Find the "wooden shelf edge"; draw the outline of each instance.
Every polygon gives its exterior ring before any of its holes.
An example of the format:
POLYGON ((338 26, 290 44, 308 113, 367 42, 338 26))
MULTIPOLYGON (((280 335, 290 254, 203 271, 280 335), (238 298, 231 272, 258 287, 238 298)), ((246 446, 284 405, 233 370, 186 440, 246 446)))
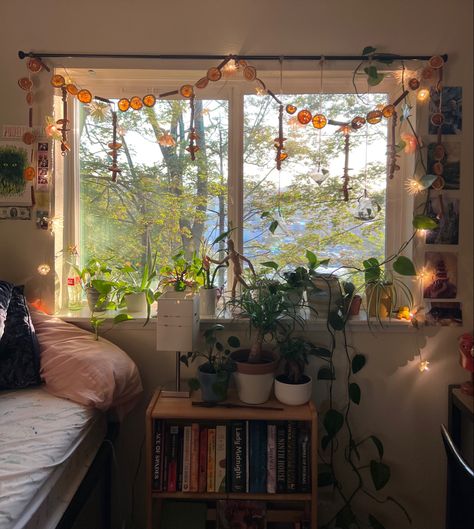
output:
POLYGON ((153 498, 164 499, 191 499, 205 501, 224 499, 233 500, 231 499, 242 500, 261 500, 270 502, 273 501, 311 501, 312 497, 311 493, 277 493, 273 494, 265 493, 235 493, 185 492, 153 492, 152 494, 153 498))

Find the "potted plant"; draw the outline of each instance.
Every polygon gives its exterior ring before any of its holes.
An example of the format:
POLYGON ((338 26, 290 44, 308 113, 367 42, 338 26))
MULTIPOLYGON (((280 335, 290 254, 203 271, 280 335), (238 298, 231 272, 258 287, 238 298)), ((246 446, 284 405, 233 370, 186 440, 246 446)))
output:
POLYGON ((274 390, 276 398, 281 402, 288 405, 302 405, 310 400, 312 393, 312 378, 304 373, 305 366, 308 365, 308 356, 317 356, 317 350, 314 345, 301 337, 296 337, 290 336, 281 342, 279 348, 280 362, 283 367, 283 373, 276 376, 274 390))
POLYGON ((107 262, 93 257, 87 261, 83 268, 73 265, 80 279, 81 285, 85 292, 90 311, 104 311, 107 309, 108 297, 114 284, 111 278, 111 274, 112 270, 107 262))
MULTIPOLYGON (((204 331, 204 337, 207 350, 203 352, 199 351, 191 352, 181 356, 181 360, 187 367, 192 362, 200 358, 206 359, 198 368, 198 377, 190 379, 189 383, 191 391, 201 389, 202 400, 206 402, 218 402, 226 399, 230 376, 234 368, 234 364, 230 357, 231 350, 223 345, 218 339, 216 333, 223 330, 225 326, 217 324, 204 331)), ((227 339, 227 345, 232 348, 241 346, 238 337, 232 336, 227 339)))
POLYGON ((342 281, 341 284, 343 295, 342 301, 342 305, 343 312, 348 319, 352 316, 356 316, 359 314, 360 308, 362 301, 362 297, 357 293, 356 286, 350 281, 342 281))
POLYGON ((202 278, 203 283, 199 290, 200 302, 200 316, 215 316, 219 289, 216 285, 216 275, 219 269, 226 266, 222 264, 215 265, 214 261, 207 255, 205 255, 202 260, 202 265, 199 274, 202 278))
POLYGON ((163 266, 160 270, 160 274, 161 278, 160 283, 166 291, 172 291, 175 293, 182 293, 175 296, 177 297, 185 297, 190 291, 194 290, 199 283, 200 272, 202 263, 195 253, 189 261, 185 256, 184 250, 181 250, 172 257, 172 264, 163 266))

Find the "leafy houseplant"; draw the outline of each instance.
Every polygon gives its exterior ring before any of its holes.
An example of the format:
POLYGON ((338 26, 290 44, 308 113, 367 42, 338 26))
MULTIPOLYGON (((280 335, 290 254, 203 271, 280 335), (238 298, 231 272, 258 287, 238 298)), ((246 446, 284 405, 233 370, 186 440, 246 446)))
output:
POLYGON ((200 312, 201 316, 214 316, 216 311, 217 297, 219 290, 215 283, 218 270, 226 266, 222 264, 213 265, 213 261, 209 256, 205 255, 202 260, 201 268, 198 274, 202 279, 203 283, 200 289, 200 312))
POLYGON ((167 286, 171 287, 176 292, 184 292, 191 288, 195 288, 199 281, 200 276, 199 272, 202 266, 201 260, 194 253, 190 261, 186 258, 183 249, 172 257, 172 264, 160 268, 161 282, 165 287, 167 286))
POLYGON ((78 275, 82 286, 85 292, 91 312, 94 311, 106 310, 107 306, 107 298, 111 291, 114 284, 111 278, 111 274, 112 270, 107 262, 94 258, 90 258, 82 268, 75 265, 73 267, 78 275))
MULTIPOLYGON (((202 400, 208 402, 214 402, 226 399, 230 375, 234 370, 234 364, 230 357, 231 351, 222 344, 218 339, 216 333, 224 329, 224 325, 216 324, 205 331, 204 334, 207 350, 204 352, 199 351, 191 352, 181 356, 181 360, 187 367, 192 362, 200 358, 207 360, 198 367, 198 378, 194 378, 190 379, 189 383, 191 390, 201 389, 202 400)), ((240 346, 240 341, 236 336, 230 336, 227 341, 227 345, 232 348, 236 348, 240 346)))

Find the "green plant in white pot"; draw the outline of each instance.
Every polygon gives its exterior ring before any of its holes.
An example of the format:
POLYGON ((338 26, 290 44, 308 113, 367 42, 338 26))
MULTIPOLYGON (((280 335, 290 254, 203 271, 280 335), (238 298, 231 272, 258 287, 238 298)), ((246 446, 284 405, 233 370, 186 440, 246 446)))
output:
MULTIPOLYGON (((207 349, 204 352, 200 351, 190 352, 181 356, 181 360, 186 366, 200 358, 205 359, 205 362, 198 367, 198 377, 190 379, 189 384, 191 390, 201 390, 202 400, 206 402, 218 402, 226 399, 230 376, 235 368, 234 364, 230 357, 231 350, 218 340, 216 333, 223 330, 224 326, 220 324, 216 324, 204 331, 204 337, 207 349)), ((240 347, 240 342, 238 338, 234 336, 230 336, 227 340, 227 345, 231 348, 235 348, 240 347)))

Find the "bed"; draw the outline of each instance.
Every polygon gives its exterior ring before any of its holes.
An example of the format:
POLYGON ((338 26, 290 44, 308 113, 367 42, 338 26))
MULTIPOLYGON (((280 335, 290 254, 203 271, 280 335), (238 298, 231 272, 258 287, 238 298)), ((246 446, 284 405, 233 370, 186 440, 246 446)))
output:
POLYGON ((21 342, 21 347, 11 347, 12 322, 1 296, 2 292, 0 283, 0 529, 64 529, 70 527, 88 495, 99 481, 104 481, 102 504, 103 508, 101 527, 110 528, 110 475, 112 455, 112 442, 120 421, 136 403, 142 391, 141 382, 136 366, 122 350, 106 340, 95 341, 93 334, 45 314, 26 308, 24 331, 30 334, 35 352, 28 361, 28 342, 21 342), (37 373, 32 365, 38 360, 37 373))

